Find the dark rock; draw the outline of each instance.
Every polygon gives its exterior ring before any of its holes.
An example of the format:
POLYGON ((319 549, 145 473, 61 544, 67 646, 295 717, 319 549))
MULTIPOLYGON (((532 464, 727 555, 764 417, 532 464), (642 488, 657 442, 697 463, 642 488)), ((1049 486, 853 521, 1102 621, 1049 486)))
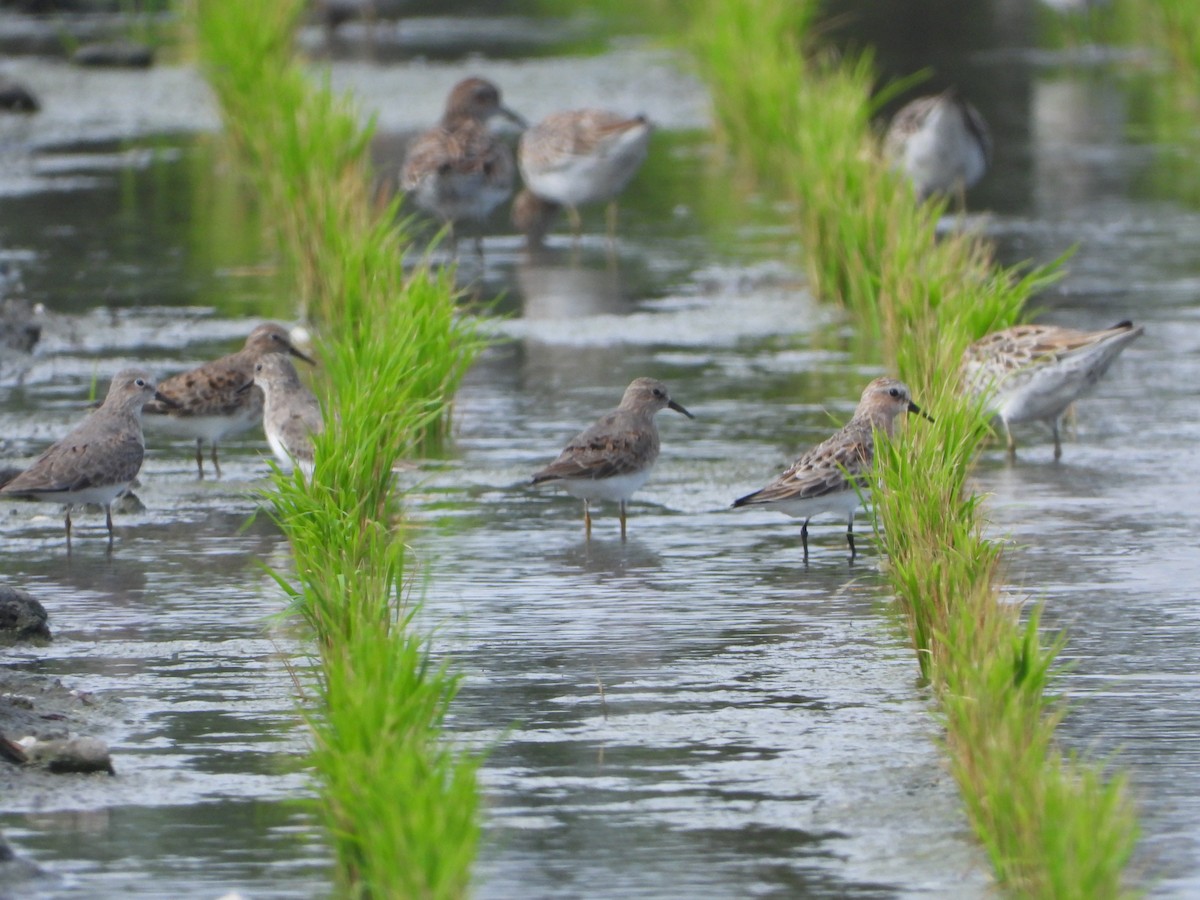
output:
POLYGON ((77 736, 61 740, 31 741, 24 748, 30 764, 45 767, 49 772, 80 774, 103 772, 111 775, 115 773, 107 745, 102 740, 93 737, 77 736))
POLYGON ((5 898, 23 896, 15 890, 20 882, 46 877, 46 872, 32 862, 17 855, 7 843, 0 836, 0 895, 5 898))
POLYGON ((23 590, 0 585, 0 635, 10 640, 50 639, 51 633, 48 624, 48 616, 42 604, 23 590))
POLYGON ((127 68, 149 68, 153 62, 154 52, 149 46, 131 41, 114 41, 83 44, 72 55, 72 62, 81 66, 127 68))
POLYGON ((329 29, 335 29, 346 22, 374 17, 373 3, 369 0, 318 0, 312 7, 312 11, 321 22, 329 29))
POLYGON ((40 108, 40 104, 37 99, 27 87, 19 82, 0 77, 0 111, 27 113, 37 112, 40 108))
POLYGON ((36 313, 26 301, 16 298, 0 299, 0 348, 29 353, 41 338, 41 326, 36 320, 36 313))

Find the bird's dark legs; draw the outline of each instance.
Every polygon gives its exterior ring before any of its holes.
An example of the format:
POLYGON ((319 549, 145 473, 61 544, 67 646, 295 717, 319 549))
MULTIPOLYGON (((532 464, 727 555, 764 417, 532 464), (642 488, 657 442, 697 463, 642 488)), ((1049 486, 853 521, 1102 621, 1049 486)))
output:
POLYGON ((72 525, 70 512, 72 511, 69 505, 65 509, 65 530, 66 534, 68 555, 70 555, 72 543, 71 538, 72 525))
POLYGON ((809 519, 805 519, 802 528, 801 534, 804 558, 805 565, 807 565, 809 556, 808 547, 808 527, 809 519))
POLYGON ((853 531, 853 515, 848 521, 846 536, 851 553, 850 560, 853 561, 857 554, 853 531))
POLYGON ((197 438, 196 443, 196 460, 198 468, 198 478, 202 480, 204 478, 203 465, 202 442, 202 438, 197 438))
POLYGON ((620 518, 620 526, 621 540, 626 541, 626 502, 622 499, 619 504, 620 518))
POLYGON ((219 463, 218 454, 218 446, 216 441, 214 440, 212 444, 212 450, 211 457, 217 478, 223 477, 219 463))
POLYGON ((111 503, 105 505, 106 515, 106 524, 108 532, 108 543, 107 550, 108 554, 111 554, 113 549, 114 533, 111 512, 111 503))
POLYGON ((590 541, 592 527, 592 523, 590 515, 589 501, 585 499, 584 504, 585 534, 586 539, 590 541))
POLYGON ((1062 450, 1060 433, 1061 417, 1056 417, 1052 422, 1052 429, 1054 440, 1054 458, 1057 462, 1062 456, 1062 450))

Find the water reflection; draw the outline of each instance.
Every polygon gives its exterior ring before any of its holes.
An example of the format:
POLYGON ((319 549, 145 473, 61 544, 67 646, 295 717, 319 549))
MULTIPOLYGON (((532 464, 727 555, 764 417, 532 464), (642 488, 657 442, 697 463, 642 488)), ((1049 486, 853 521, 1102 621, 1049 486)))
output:
POLYGON ((1068 210, 1077 211, 1099 199, 1127 194, 1132 174, 1128 165, 1114 165, 1117 154, 1129 152, 1121 147, 1126 129, 1123 98, 1105 78, 1078 74, 1074 77, 1048 76, 1034 79, 1030 112, 1031 124, 1032 198, 1037 217, 1055 219, 1068 210))
POLYGON ((633 298, 623 289, 619 264, 615 256, 607 255, 602 262, 577 246, 552 248, 542 247, 527 250, 517 264, 515 278, 521 301, 522 315, 527 319, 566 319, 605 315, 621 315, 633 310, 633 298))

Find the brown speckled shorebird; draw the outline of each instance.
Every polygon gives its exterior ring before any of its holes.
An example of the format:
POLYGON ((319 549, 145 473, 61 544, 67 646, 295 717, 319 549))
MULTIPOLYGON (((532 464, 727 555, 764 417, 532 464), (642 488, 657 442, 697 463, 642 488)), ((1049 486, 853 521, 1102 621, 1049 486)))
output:
POLYGON ((1143 328, 1124 320, 1108 330, 1084 331, 1049 325, 1019 325, 989 334, 969 346, 964 352, 960 370, 960 384, 967 394, 986 397, 987 410, 1002 421, 1006 434, 1009 457, 1015 458, 1016 448, 1011 425, 1029 421, 1044 421, 1051 427, 1054 440, 1054 459, 1060 459, 1062 454, 1060 431, 1062 417, 1069 405, 1093 388, 1124 348, 1143 333, 1143 328))
POLYGON ((514 196, 510 216, 513 226, 526 237, 527 248, 534 251, 544 248, 545 239, 554 220, 561 209, 560 205, 537 196, 526 187, 522 189, 514 196))
MULTIPOLYGON (((450 225, 466 220, 484 221, 493 209, 512 195, 516 167, 508 146, 488 129, 488 121, 498 114, 524 128, 524 120, 501 104, 499 87, 483 78, 472 77, 459 82, 451 91, 440 123, 417 137, 408 150, 401 172, 401 188, 412 195, 417 205, 450 225)), ((477 235, 476 248, 481 252, 481 240, 477 235)))
POLYGON ((266 323, 253 329, 241 350, 166 379, 158 387, 159 393, 172 402, 157 401, 147 404, 145 424, 148 429, 196 441, 196 459, 199 477, 204 478, 202 446, 205 440, 211 444, 211 458, 217 477, 221 475, 217 446, 221 440, 249 429, 263 420, 263 396, 260 390, 243 391, 243 387, 252 384, 254 367, 261 358, 271 353, 286 353, 313 364, 313 360, 294 346, 287 330, 278 324, 266 323))
POLYGON ((659 455, 660 441, 654 417, 658 411, 668 407, 692 419, 693 415, 670 397, 665 384, 654 379, 642 377, 634 380, 625 391, 619 406, 572 439, 556 460, 532 476, 532 483, 560 482, 568 493, 584 501, 585 533, 589 539, 591 534, 590 500, 619 501, 621 537, 626 538, 626 504, 633 494, 646 482, 659 455))
POLYGON ((103 404, 64 437, 45 451, 23 472, 7 483, 0 491, 2 495, 64 504, 68 554, 71 548, 71 506, 77 504, 96 503, 105 506, 109 552, 113 546, 112 501, 130 486, 140 469, 144 456, 141 409, 151 399, 167 400, 157 393, 154 381, 145 370, 126 368, 115 375, 103 404))
POLYGON ((303 384, 290 360, 284 354, 270 354, 263 357, 254 367, 254 383, 264 394, 263 419, 264 430, 273 452, 282 465, 296 465, 310 479, 314 468, 314 451, 312 435, 321 432, 324 426, 320 406, 314 394, 303 384))
POLYGON ((628 117, 600 109, 581 109, 553 113, 523 133, 518 146, 518 163, 527 188, 541 199, 566 208, 574 236, 579 237, 582 227, 577 207, 590 203, 608 202, 607 217, 609 239, 615 237, 617 206, 616 197, 623 191, 645 160, 653 126, 645 116, 628 117))
POLYGON ((873 463, 876 430, 892 436, 896 417, 906 412, 925 414, 912 401, 909 387, 894 378, 882 377, 871 381, 864 390, 851 420, 835 434, 797 459, 787 470, 760 490, 735 500, 732 507, 767 506, 804 521, 801 534, 805 563, 808 559, 808 524, 812 518, 823 513, 843 514, 847 520, 847 540, 853 560, 857 554, 853 534, 854 514, 860 504, 859 490, 863 488, 873 463))

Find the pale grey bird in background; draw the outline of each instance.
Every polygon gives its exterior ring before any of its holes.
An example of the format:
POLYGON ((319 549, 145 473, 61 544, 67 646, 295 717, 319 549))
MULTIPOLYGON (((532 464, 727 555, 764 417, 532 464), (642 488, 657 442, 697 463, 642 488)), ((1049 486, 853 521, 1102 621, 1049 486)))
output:
POLYGON ((912 182, 918 198, 924 200, 934 195, 956 195, 961 199, 965 192, 982 178, 991 162, 992 139, 986 122, 976 109, 960 97, 953 88, 939 94, 917 98, 900 109, 893 118, 884 139, 884 154, 898 171, 905 173, 912 182))
POLYGON ((607 202, 608 238, 615 238, 617 207, 616 197, 623 191, 645 161, 653 126, 644 115, 629 117, 600 109, 580 109, 553 113, 523 133, 518 146, 518 164, 528 190, 544 200, 566 209, 574 236, 578 238, 583 228, 577 207, 591 203, 607 202))

